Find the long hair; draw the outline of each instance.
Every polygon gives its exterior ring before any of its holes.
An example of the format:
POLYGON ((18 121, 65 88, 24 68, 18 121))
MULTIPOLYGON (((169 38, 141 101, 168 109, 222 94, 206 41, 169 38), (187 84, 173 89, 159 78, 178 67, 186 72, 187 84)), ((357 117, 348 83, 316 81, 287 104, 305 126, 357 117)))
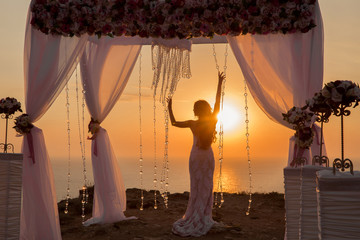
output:
POLYGON ((197 128, 196 136, 197 134, 198 138, 197 146, 202 149, 207 149, 212 143, 216 141, 216 133, 215 129, 217 121, 217 120, 216 116, 213 116, 213 113, 210 105, 207 101, 203 100, 199 100, 194 103, 194 113, 199 119, 199 121, 196 130, 197 128))

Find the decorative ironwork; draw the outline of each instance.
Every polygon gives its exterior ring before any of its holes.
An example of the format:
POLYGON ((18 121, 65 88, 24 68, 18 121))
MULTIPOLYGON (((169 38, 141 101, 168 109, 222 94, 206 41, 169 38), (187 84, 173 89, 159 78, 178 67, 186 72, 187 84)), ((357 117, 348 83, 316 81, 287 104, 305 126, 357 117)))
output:
MULTIPOLYGON (((324 163, 326 167, 329 167, 329 158, 326 156, 319 155, 315 155, 312 160, 312 165, 316 165, 317 164, 321 166, 322 166, 324 163)), ((320 149, 322 147, 321 145, 320 149)))
POLYGON ((324 112, 317 112, 315 113, 317 117, 316 120, 316 121, 321 123, 320 145, 320 151, 319 155, 315 155, 312 160, 312 165, 314 165, 317 163, 322 166, 324 163, 327 168, 329 165, 329 159, 327 156, 323 156, 322 154, 323 138, 323 124, 329 122, 329 118, 332 112, 327 109, 326 108, 324 112))
POLYGON ((338 158, 336 158, 333 163, 333 172, 335 175, 336 169, 341 169, 341 171, 345 171, 345 169, 350 168, 350 173, 353 174, 353 165, 351 160, 347 158, 343 160, 338 158))
POLYGON ((307 158, 305 157, 298 157, 293 160, 294 164, 295 167, 302 166, 304 166, 307 161, 307 158))
POLYGON ((5 135, 5 141, 4 143, 0 143, 0 149, 3 150, 4 153, 6 153, 9 151, 7 150, 12 150, 12 153, 14 153, 14 148, 13 144, 7 142, 8 128, 8 120, 13 118, 13 116, 8 114, 3 114, 2 113, 1 118, 6 120, 5 135))
POLYGON ((348 116, 351 114, 350 110, 346 109, 347 107, 351 107, 353 103, 350 103, 346 104, 340 104, 337 109, 333 109, 335 117, 336 116, 340 116, 341 118, 341 160, 340 158, 336 158, 333 162, 333 172, 335 175, 336 169, 341 169, 341 171, 346 171, 344 170, 350 168, 350 173, 353 174, 353 164, 351 160, 347 158, 345 160, 344 157, 344 119, 343 121, 344 116, 348 116))

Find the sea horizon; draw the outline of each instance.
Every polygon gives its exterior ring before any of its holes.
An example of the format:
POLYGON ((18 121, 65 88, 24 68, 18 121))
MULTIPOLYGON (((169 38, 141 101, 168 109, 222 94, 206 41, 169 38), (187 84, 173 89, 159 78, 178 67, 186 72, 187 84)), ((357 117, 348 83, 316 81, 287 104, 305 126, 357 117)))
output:
MULTIPOLYGON (((252 184, 252 193, 266 193, 273 192, 284 193, 283 174, 283 169, 286 165, 286 161, 284 158, 284 166, 278 166, 279 159, 262 159, 258 160, 251 162, 252 184)), ((232 158, 225 158, 223 162, 222 171, 222 178, 223 192, 234 193, 240 193, 242 192, 249 193, 250 188, 249 181, 249 172, 248 163, 244 159, 232 158)), ((181 193, 190 191, 190 178, 188 168, 188 158, 169 158, 169 183, 168 192, 173 193, 181 193)), ((138 158, 130 158, 118 160, 118 164, 122 173, 123 180, 126 189, 133 188, 141 189, 139 169, 140 170, 138 158)), ((68 181, 67 178, 68 160, 64 159, 57 159, 52 162, 57 200, 58 202, 66 198, 68 181)), ((71 161, 70 174, 70 198, 75 198, 79 196, 79 191, 82 187, 84 183, 83 170, 83 166, 80 159, 75 159, 71 161)), ((153 181, 154 177, 154 163, 150 158, 149 161, 144 161, 143 172, 143 189, 147 191, 155 189, 153 181)), ((91 162, 89 158, 86 162, 87 178, 87 186, 94 185, 91 162)), ((215 159, 214 184, 214 192, 221 191, 218 189, 219 169, 219 163, 215 159)), ((162 159, 158 159, 157 175, 158 183, 156 190, 160 189, 159 181, 161 174, 162 159)))

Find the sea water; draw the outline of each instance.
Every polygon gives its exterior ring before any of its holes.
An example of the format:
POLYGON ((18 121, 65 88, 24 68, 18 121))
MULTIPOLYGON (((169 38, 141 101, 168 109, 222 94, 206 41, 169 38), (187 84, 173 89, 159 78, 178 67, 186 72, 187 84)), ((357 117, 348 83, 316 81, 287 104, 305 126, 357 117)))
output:
MULTIPOLYGON (((262 159, 251 162, 252 192, 259 192, 261 193, 272 192, 284 193, 283 175, 283 171, 286 160, 272 159, 262 159), (282 161, 284 164, 278 164, 282 161)), ((222 191, 231 193, 238 192, 244 192, 248 193, 250 189, 249 174, 249 170, 247 161, 236 159, 225 159, 222 166, 222 191)), ((171 193, 182 193, 190 190, 190 179, 189 174, 188 159, 184 158, 170 159, 169 160, 169 184, 168 191, 171 193)), ((121 170, 125 187, 128 188, 140 188, 139 162, 137 158, 132 159, 122 159, 118 160, 118 164, 121 170)), ((67 160, 56 160, 52 162, 57 199, 59 201, 66 198, 68 181, 67 175, 68 169, 68 164, 67 160)), ((84 184, 83 167, 81 160, 76 159, 71 161, 70 170, 71 170, 70 181, 70 198, 78 197, 79 191, 84 184)), ((146 190, 154 189, 154 164, 152 159, 144 159, 143 170, 143 188, 146 190)), ((219 163, 216 162, 214 177, 214 191, 218 191, 219 169, 219 163)), ((88 184, 94 184, 91 164, 88 162, 86 167, 88 184)), ((158 180, 157 189, 159 190, 161 174, 162 159, 158 159, 156 177, 158 180)))

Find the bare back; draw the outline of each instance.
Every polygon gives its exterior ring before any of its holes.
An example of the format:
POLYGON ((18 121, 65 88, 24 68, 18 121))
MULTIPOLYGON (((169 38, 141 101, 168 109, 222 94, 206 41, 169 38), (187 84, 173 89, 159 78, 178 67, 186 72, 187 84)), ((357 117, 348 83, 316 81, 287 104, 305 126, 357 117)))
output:
POLYGON ((201 149, 208 149, 214 141, 215 136, 215 129, 217 121, 216 117, 212 117, 206 120, 201 120, 191 121, 190 124, 190 128, 194 136, 196 136, 198 140, 197 146, 201 149))

